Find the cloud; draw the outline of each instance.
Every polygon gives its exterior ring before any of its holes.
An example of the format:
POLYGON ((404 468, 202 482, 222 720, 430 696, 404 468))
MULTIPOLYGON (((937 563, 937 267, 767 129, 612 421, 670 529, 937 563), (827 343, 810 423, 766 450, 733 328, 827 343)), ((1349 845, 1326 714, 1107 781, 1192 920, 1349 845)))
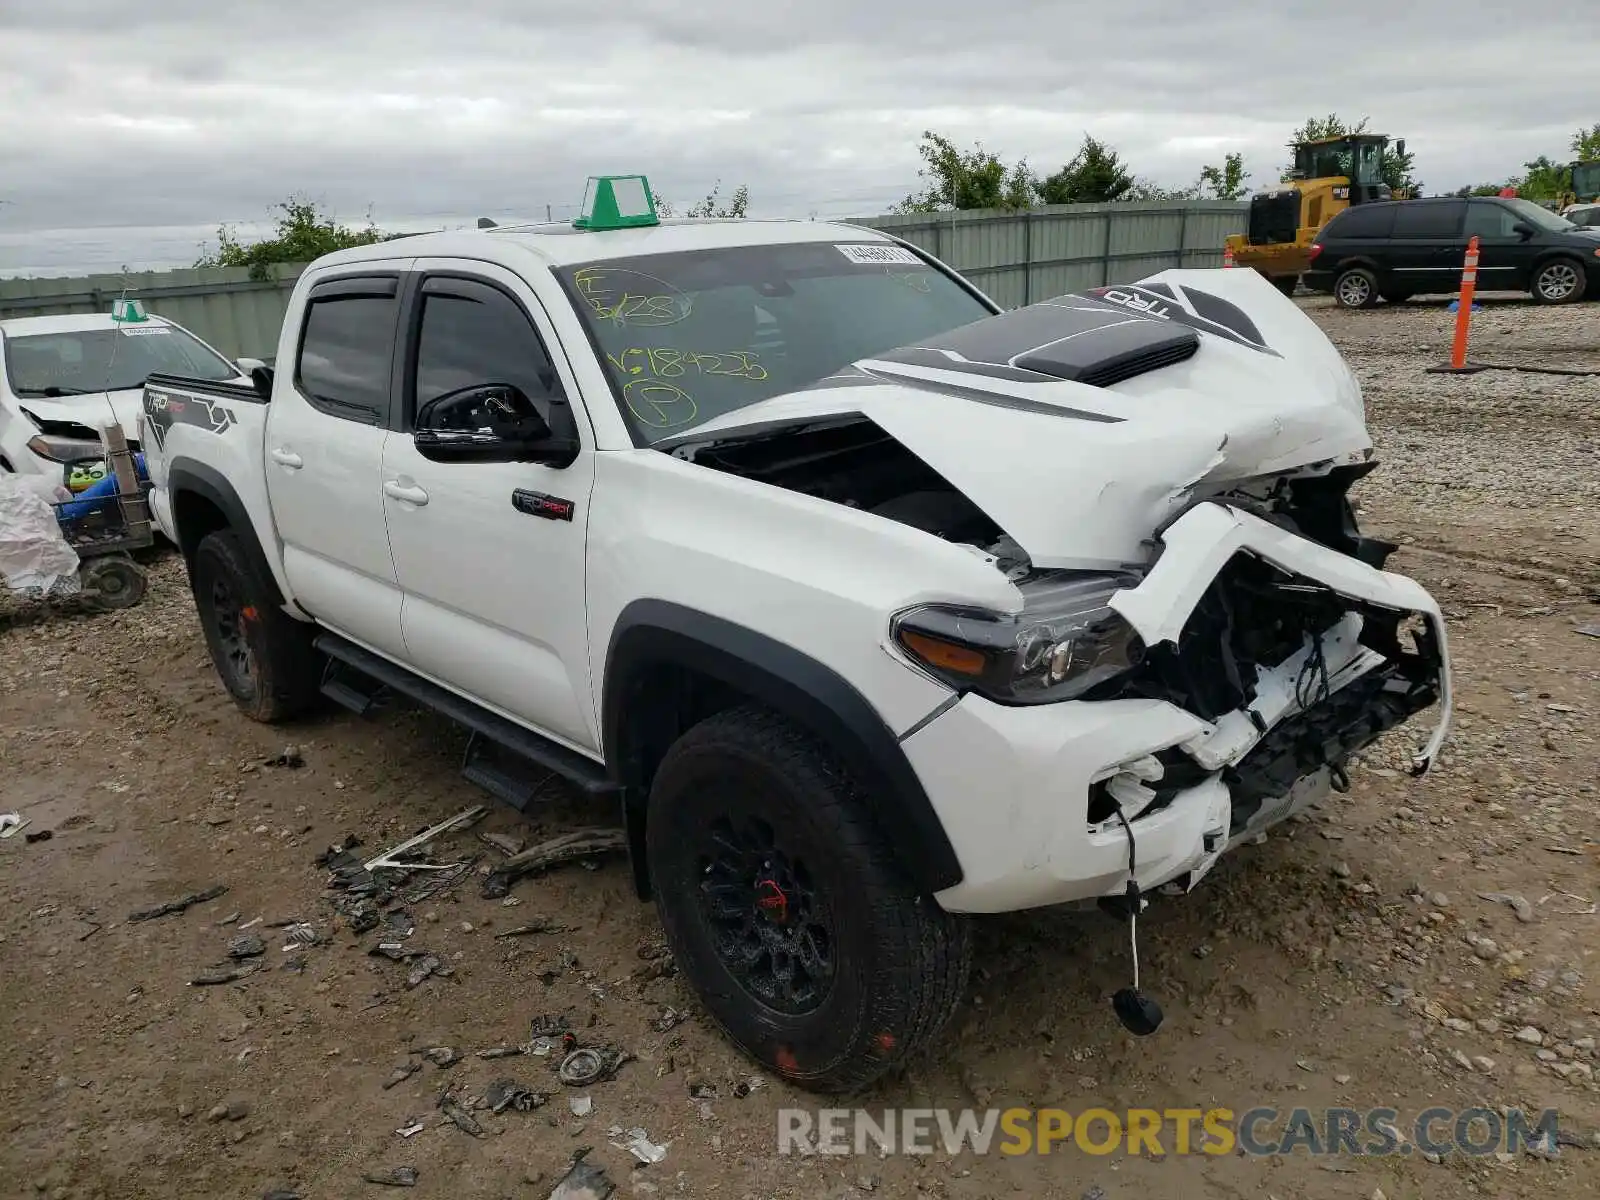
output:
POLYGON ((1434 189, 1502 177, 1536 154, 1564 155, 1570 130, 1597 117, 1547 81, 1592 78, 1593 40, 1568 20, 1533 20, 1511 8, 1464 10, 1448 0, 1356 0, 1303 13, 1227 0, 1192 8, 1161 0, 1089 5, 1057 0, 819 0, 787 11, 742 0, 641 0, 610 6, 550 0, 358 0, 228 5, 202 0, 126 6, 105 0, 0 1, 0 234, 69 226, 210 224, 255 219, 290 192, 310 193, 350 220, 371 209, 379 222, 570 212, 589 173, 644 169, 662 194, 684 199, 747 182, 757 215, 878 212, 916 187, 918 136, 928 127, 1050 170, 1071 156, 1086 130, 1113 143, 1139 174, 1173 185, 1194 180, 1203 161, 1239 149, 1258 184, 1275 178, 1289 132, 1312 113, 1371 114, 1373 127, 1408 139, 1420 176, 1434 189))

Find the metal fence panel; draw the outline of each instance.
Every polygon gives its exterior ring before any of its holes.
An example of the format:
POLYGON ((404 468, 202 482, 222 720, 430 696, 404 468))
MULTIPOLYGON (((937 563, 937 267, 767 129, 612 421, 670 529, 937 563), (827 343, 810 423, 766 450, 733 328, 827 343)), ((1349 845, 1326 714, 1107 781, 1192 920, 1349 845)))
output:
MULTIPOLYGON (((926 250, 962 273, 1004 308, 1012 308, 1091 287, 1131 281, 1170 267, 1220 267, 1225 236, 1244 229, 1246 204, 1222 201, 1166 201, 1162 202, 1048 206, 1021 213, 988 211, 882 215, 853 222, 888 232, 926 250)), ((180 323, 229 356, 274 357, 290 291, 303 266, 284 265, 273 282, 251 281, 243 268, 206 268, 55 279, 0 279, 0 318, 105 311, 123 291, 142 300, 149 311, 180 323)))

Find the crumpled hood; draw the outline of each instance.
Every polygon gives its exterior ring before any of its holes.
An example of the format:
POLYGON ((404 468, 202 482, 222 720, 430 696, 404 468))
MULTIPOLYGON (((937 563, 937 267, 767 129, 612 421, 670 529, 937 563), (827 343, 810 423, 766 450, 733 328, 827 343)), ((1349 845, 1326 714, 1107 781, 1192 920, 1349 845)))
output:
POLYGON ((22 396, 17 398, 18 405, 42 420, 74 423, 94 429, 100 428, 113 414, 121 426, 126 438, 134 440, 137 414, 141 411, 143 391, 136 389, 57 397, 22 396))
POLYGON ((1019 543, 1038 567, 1099 568, 1146 562, 1154 532, 1194 498, 1216 493, 1239 481, 1310 467, 1365 461, 1372 454, 1359 384, 1324 333, 1291 301, 1250 270, 1172 270, 1128 286, 1063 297, 992 317, 924 343, 860 362, 806 390, 779 396, 708 422, 672 442, 688 445, 747 427, 857 413, 869 418, 950 481, 1019 543))

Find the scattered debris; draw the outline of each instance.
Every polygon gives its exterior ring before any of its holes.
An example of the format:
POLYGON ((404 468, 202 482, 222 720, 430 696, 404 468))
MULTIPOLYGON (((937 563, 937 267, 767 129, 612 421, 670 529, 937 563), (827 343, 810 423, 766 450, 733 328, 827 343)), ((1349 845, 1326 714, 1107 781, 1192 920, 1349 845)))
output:
POLYGON ((16 812, 0 814, 0 838, 8 839, 21 829, 30 823, 30 819, 21 817, 16 812))
POLYGON ((218 1123, 225 1120, 235 1122, 242 1120, 249 1116, 253 1108, 248 1100, 236 1097, 217 1104, 207 1114, 207 1122, 218 1123))
POLYGON ((510 857, 517 855, 523 849, 524 843, 519 839, 507 834, 492 832, 485 832, 478 835, 480 841, 510 857))
POLYGON ((537 934, 557 934, 571 931, 571 927, 567 926, 546 918, 538 918, 513 929, 496 935, 496 940, 514 938, 537 934))
POLYGON ((484 1130, 480 1123, 456 1101, 452 1093, 448 1090, 441 1095, 438 1106, 448 1120, 463 1132, 475 1137, 484 1137, 484 1130))
POLYGON ((496 1116, 511 1108, 525 1113, 541 1106, 549 1100, 548 1094, 536 1091, 511 1079, 500 1079, 491 1084, 485 1093, 484 1102, 496 1116))
POLYGON ((405 1125, 395 1131, 397 1135, 405 1140, 423 1131, 427 1127, 421 1118, 410 1118, 405 1125))
POLYGON ((622 830, 603 828, 587 828, 573 831, 537 844, 506 860, 486 878, 482 894, 487 898, 500 898, 508 894, 510 885, 518 879, 562 863, 626 850, 626 837, 622 830))
POLYGON ((584 1159, 589 1149, 584 1147, 575 1157, 572 1166, 550 1194, 547 1200, 609 1200, 615 1193, 615 1185, 607 1178, 603 1169, 590 1164, 584 1159))
POLYGON ((761 1088, 765 1082, 763 1078, 758 1076, 752 1076, 748 1081, 736 1084, 732 1091, 735 1098, 742 1099, 747 1097, 753 1092, 761 1088))
POLYGON ((411 990, 419 986, 431 976, 440 973, 443 966, 442 962, 436 955, 428 954, 409 972, 406 982, 406 987, 411 990))
MULTIPOLYGON (((610 1143, 613 1147, 630 1151, 643 1164, 655 1164, 664 1160, 670 1143, 656 1144, 650 1141, 647 1131, 641 1127, 627 1129, 625 1136, 627 1140, 620 1142, 613 1139, 610 1143)), ((614 1126, 609 1132, 613 1138, 624 1136, 624 1132, 620 1126, 614 1126)))
POLYGON ((229 889, 226 885, 218 885, 199 892, 189 894, 179 899, 151 908, 132 912, 127 919, 131 922, 141 922, 181 913, 193 906, 213 900, 227 893, 229 889))
POLYGON ((279 1188, 273 1188, 264 1193, 262 1200, 302 1200, 301 1194, 293 1189, 279 1188))
POLYGON ((256 972, 262 965, 256 961, 250 961, 231 967, 214 969, 204 972, 190 980, 190 986, 212 986, 223 985, 239 981, 256 972))
POLYGON ((714 1100, 718 1098, 718 1090, 714 1084, 704 1083, 692 1083, 688 1089, 690 1098, 698 1100, 714 1100))
POLYGON ((533 1018, 530 1023, 530 1036, 534 1038, 561 1038, 571 1032, 571 1021, 566 1016, 554 1014, 543 1014, 533 1018))
POLYGON ((86 918, 79 918, 91 927, 75 939, 80 942, 86 941, 104 928, 101 924, 91 921, 86 918))
POLYGON ((312 924, 300 922, 291 922, 285 928, 286 943, 282 948, 283 952, 291 952, 315 946, 321 941, 312 924))
POLYGON ((216 926, 223 927, 235 924, 241 917, 242 913, 237 910, 220 919, 216 922, 216 926))
POLYGON ((243 960, 261 956, 265 950, 264 942, 260 937, 253 934, 244 934, 230 939, 227 950, 228 958, 236 960, 243 960))
POLYGON ((1576 627, 1576 632, 1585 636, 1600 638, 1600 623, 1576 627))
POLYGON ((398 1065, 383 1085, 384 1090, 388 1090, 402 1083, 421 1070, 422 1062, 412 1059, 398 1065))
POLYGON ((564 1058, 558 1069, 558 1075, 562 1083, 570 1087, 587 1086, 601 1079, 606 1073, 606 1058, 598 1049, 582 1048, 573 1051, 564 1058))
POLYGON ((445 1069, 456 1065, 462 1061, 464 1056, 455 1048, 446 1046, 440 1046, 427 1049, 423 1053, 424 1058, 440 1069, 445 1069))
POLYGON ((476 1052, 476 1056, 481 1059, 492 1060, 523 1055, 526 1048, 519 1046, 501 1046, 489 1048, 476 1052))
POLYGON ((408 1166, 400 1166, 384 1171, 370 1171, 363 1174, 363 1179, 367 1182, 382 1186, 409 1188, 417 1185, 420 1175, 416 1168, 408 1166))
POLYGON ((425 844, 446 833, 466 828, 486 816, 489 810, 487 806, 479 805, 468 809, 406 840, 366 861, 362 866, 368 872, 384 869, 413 870, 454 870, 459 864, 431 864, 404 861, 400 856, 425 844))
POLYGON ((1512 908, 1517 919, 1523 923, 1532 923, 1535 919, 1533 907, 1525 898, 1520 895, 1496 892, 1485 893, 1479 892, 1479 898, 1490 902, 1507 905, 1512 908))
POLYGON ((305 765, 302 754, 296 746, 288 745, 279 755, 262 760, 262 766, 291 769, 300 769, 305 765))
POLYGON ((573 1115, 581 1118, 589 1116, 593 1110, 593 1102, 592 1097, 586 1095, 569 1097, 569 1108, 573 1115))
POLYGON ((660 1016, 652 1022, 652 1029, 659 1033, 667 1033, 689 1019, 689 1015, 685 1012, 669 1007, 664 1008, 660 1016))
POLYGON ((31 844, 51 840, 54 836, 53 831, 49 829, 29 833, 25 833, 24 838, 25 842, 31 844))

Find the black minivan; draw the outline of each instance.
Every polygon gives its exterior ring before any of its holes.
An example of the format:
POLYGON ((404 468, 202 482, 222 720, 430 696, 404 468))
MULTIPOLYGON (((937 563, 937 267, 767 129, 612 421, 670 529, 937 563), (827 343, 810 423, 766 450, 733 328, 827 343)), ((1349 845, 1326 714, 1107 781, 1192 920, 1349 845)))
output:
POLYGON ((1565 303, 1600 293, 1600 229, 1584 229, 1526 199, 1491 197, 1445 197, 1366 203, 1341 211, 1322 229, 1311 247, 1311 264, 1301 280, 1309 290, 1333 294, 1340 307, 1368 308, 1380 298, 1396 304, 1416 295, 1457 293, 1468 239, 1476 233, 1480 241, 1477 290, 1527 290, 1542 303, 1565 303))

